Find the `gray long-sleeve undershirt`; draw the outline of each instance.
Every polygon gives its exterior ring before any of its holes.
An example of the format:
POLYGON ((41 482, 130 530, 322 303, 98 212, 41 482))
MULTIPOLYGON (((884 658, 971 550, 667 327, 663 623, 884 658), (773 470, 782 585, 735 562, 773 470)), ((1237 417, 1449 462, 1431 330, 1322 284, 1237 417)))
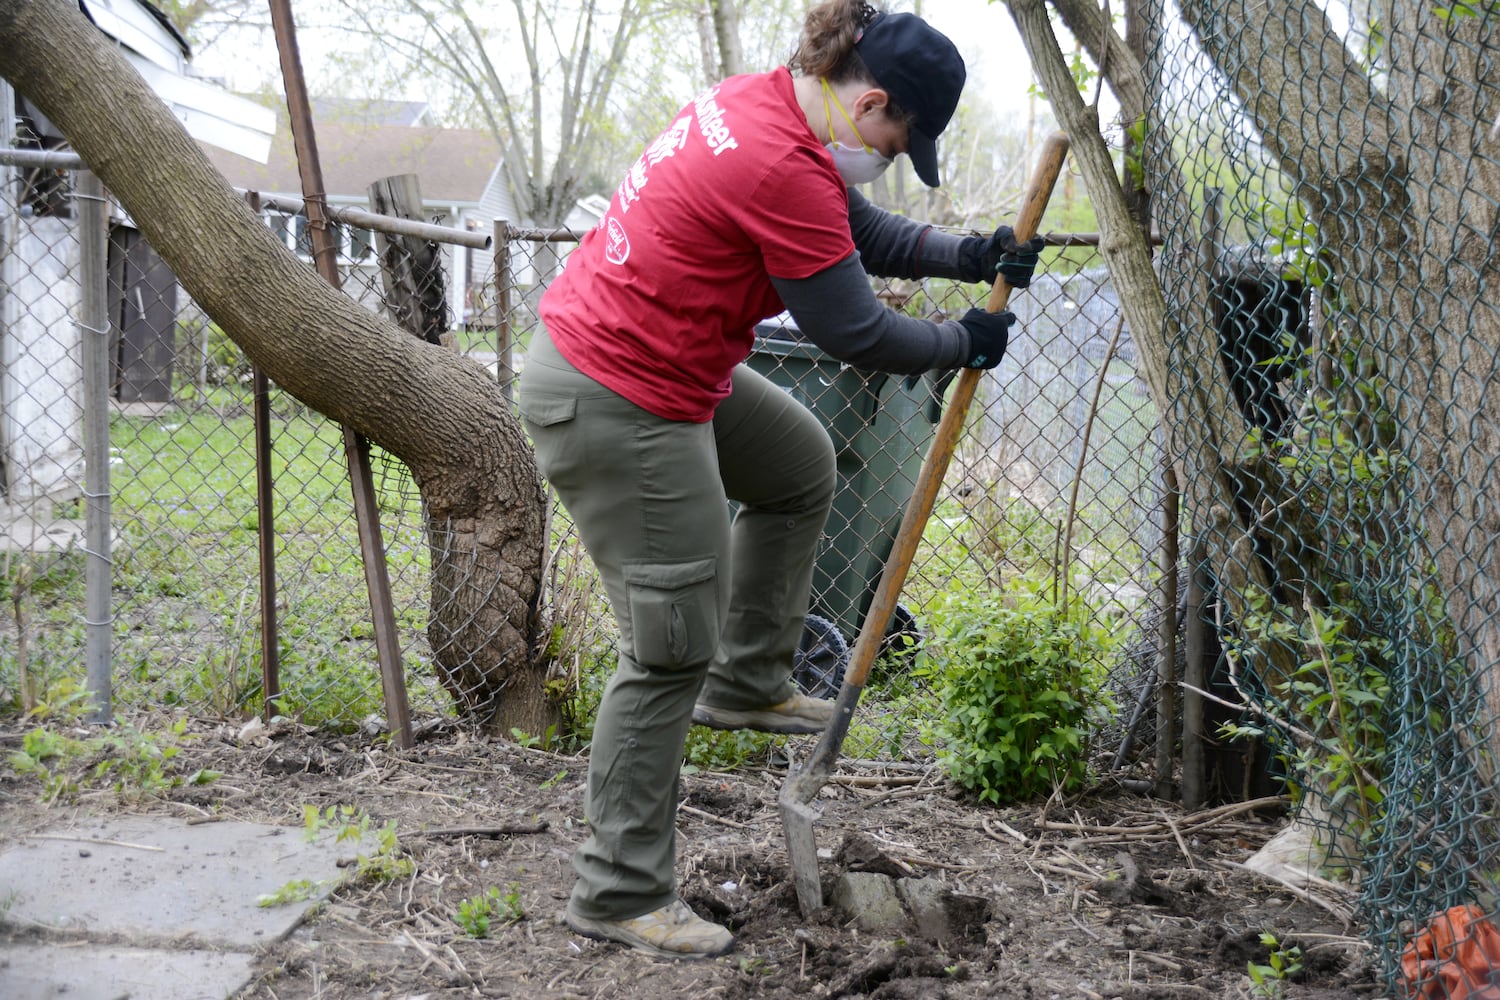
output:
POLYGON ((855 190, 849 189, 849 221, 857 252, 828 268, 805 279, 772 278, 772 282, 802 333, 822 350, 854 366, 870 370, 905 373, 961 367, 971 353, 969 334, 956 319, 937 323, 906 316, 882 305, 871 288, 867 275, 902 278, 942 277, 968 281, 980 281, 977 238, 957 236, 879 209, 855 190))

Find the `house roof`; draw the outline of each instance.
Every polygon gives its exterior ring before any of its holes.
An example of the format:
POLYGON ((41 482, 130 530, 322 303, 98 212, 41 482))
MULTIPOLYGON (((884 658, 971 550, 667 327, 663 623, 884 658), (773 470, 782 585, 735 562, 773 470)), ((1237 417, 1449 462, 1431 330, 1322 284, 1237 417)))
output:
POLYGON ((321 97, 314 96, 309 99, 315 121, 342 122, 353 125, 418 126, 430 126, 434 124, 429 103, 420 101, 402 101, 376 98, 321 97))
MULTIPOLYGON (((457 205, 477 204, 496 175, 504 154, 493 135, 484 130, 362 125, 332 120, 318 120, 313 123, 326 196, 332 201, 367 203, 369 185, 386 176, 411 173, 419 176, 423 199, 427 202, 457 205)), ((280 111, 268 161, 264 164, 206 145, 204 152, 234 187, 269 194, 302 196, 302 184, 285 111, 280 111)))

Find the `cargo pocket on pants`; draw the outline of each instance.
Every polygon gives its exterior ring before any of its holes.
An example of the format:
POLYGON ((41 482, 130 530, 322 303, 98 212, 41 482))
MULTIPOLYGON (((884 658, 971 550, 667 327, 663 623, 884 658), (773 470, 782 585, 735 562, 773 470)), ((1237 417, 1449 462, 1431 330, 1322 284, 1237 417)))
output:
POLYGON ((713 654, 720 638, 715 557, 676 563, 627 563, 621 568, 627 586, 635 660, 645 667, 680 667, 707 662, 713 654))
POLYGON ((566 473, 571 464, 577 462, 575 436, 566 432, 573 428, 563 426, 571 423, 576 418, 577 400, 571 395, 555 395, 542 391, 523 392, 518 402, 518 408, 528 435, 532 438, 534 455, 539 471, 549 480, 566 473))

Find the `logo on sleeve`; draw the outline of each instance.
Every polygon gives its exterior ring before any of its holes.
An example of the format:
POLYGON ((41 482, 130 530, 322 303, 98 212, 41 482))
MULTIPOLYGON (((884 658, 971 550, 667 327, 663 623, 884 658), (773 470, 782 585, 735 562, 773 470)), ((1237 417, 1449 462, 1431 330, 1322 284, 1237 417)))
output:
POLYGON ((611 263, 622 266, 628 258, 630 251, 630 245, 622 223, 611 215, 607 220, 605 250, 605 258, 611 263))

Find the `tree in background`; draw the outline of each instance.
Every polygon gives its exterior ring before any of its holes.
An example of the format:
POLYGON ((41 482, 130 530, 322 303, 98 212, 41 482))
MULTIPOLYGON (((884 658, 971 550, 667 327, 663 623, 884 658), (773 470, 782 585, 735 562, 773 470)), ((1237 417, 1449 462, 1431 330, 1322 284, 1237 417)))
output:
POLYGON ((506 149, 504 165, 521 223, 544 227, 561 225, 581 195, 600 188, 599 165, 608 159, 617 85, 637 36, 661 15, 651 0, 589 0, 568 9, 516 0, 505 6, 454 0, 371 0, 341 3, 339 16, 330 23, 348 44, 340 47, 340 61, 355 67, 380 66, 379 74, 392 81, 416 78, 441 81, 454 116, 484 124, 506 149))
POLYGON ((547 504, 528 444, 496 381, 485 370, 440 347, 422 341, 328 285, 260 222, 112 43, 67 0, 0 0, 0 73, 52 120, 130 215, 191 296, 272 380, 305 404, 367 437, 408 465, 428 510, 434 596, 429 627, 439 674, 462 707, 488 718, 498 731, 545 732, 558 718, 544 691, 544 665, 535 661, 547 504))

